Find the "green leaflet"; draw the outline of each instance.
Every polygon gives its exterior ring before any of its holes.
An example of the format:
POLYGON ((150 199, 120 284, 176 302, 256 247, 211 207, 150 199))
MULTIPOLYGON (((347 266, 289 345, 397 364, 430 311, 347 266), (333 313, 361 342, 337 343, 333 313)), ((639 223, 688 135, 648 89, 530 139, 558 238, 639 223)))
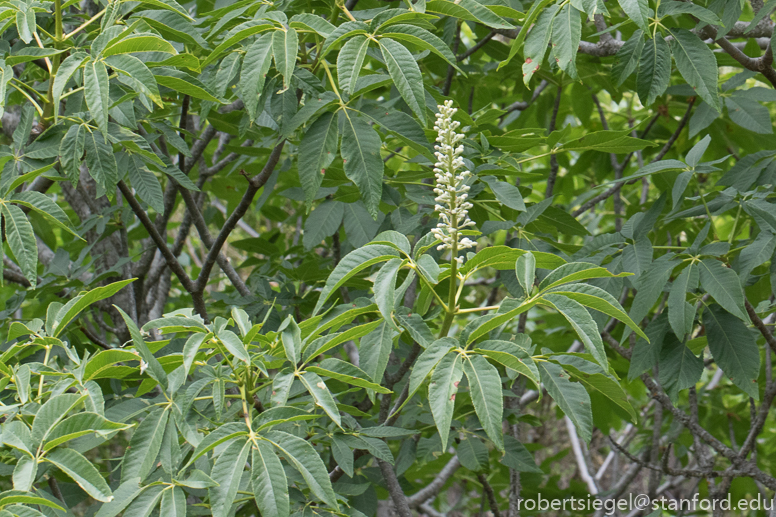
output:
POLYGON ((362 270, 377 263, 385 261, 398 256, 398 252, 393 247, 382 245, 369 245, 355 250, 344 257, 333 271, 328 278, 313 312, 313 315, 317 314, 331 294, 342 285, 350 278, 362 270))
POLYGON ((78 124, 69 127, 66 134, 59 146, 59 160, 62 170, 70 181, 74 188, 78 183, 80 172, 79 167, 84 150, 86 131, 82 125, 78 124))
POLYGON ((335 358, 328 358, 321 362, 307 367, 306 371, 329 377, 351 385, 358 386, 372 390, 378 393, 392 393, 390 390, 373 381, 363 370, 351 364, 335 358))
POLYGON ((578 151, 593 150, 601 152, 614 153, 629 153, 656 145, 651 142, 630 136, 631 130, 616 131, 612 130, 604 130, 590 133, 576 140, 563 144, 562 149, 565 151, 578 151))
POLYGON ((424 28, 405 24, 391 24, 380 35, 384 37, 389 37, 395 40, 402 40, 434 53, 441 57, 465 75, 457 66, 457 60, 455 56, 445 43, 438 37, 424 28))
POLYGON ((306 249, 310 249, 321 244, 326 238, 337 232, 342 224, 345 206, 343 203, 336 201, 325 201, 315 208, 305 221, 303 243, 306 249))
POLYGON ((218 456, 211 473, 212 479, 220 485, 208 489, 212 513, 213 517, 226 517, 230 511, 240 486, 240 482, 252 445, 249 439, 236 439, 218 456))
POLYGON ((544 387, 566 416, 571 420, 582 439, 589 443, 592 436, 592 413, 590 399, 588 394, 582 385, 570 381, 569 376, 560 366, 547 362, 542 362, 538 364, 544 387))
POLYGON ((642 32, 649 32, 649 4, 647 0, 617 0, 620 6, 626 14, 639 28, 642 32))
POLYGON ((698 265, 700 272, 700 283, 702 288, 709 294, 727 311, 745 322, 749 322, 744 305, 744 293, 738 276, 733 270, 726 267, 718 260, 708 258, 701 261, 698 265))
MULTIPOLYGON (((333 113, 325 113, 307 128, 300 145, 298 169, 300 182, 305 192, 305 197, 309 207, 317 193, 327 168, 335 158, 339 139, 337 119, 333 113)), ((375 161, 370 159, 369 164, 375 166, 375 161)))
POLYGON ((163 107, 163 105, 156 81, 152 73, 144 63, 134 56, 128 55, 116 55, 105 59, 105 63, 112 68, 121 72, 132 79, 132 83, 136 89, 148 96, 152 101, 160 107, 163 107))
POLYGON ((92 117, 104 136, 107 136, 108 128, 108 110, 110 106, 109 93, 109 82, 107 70, 104 61, 91 61, 84 66, 84 89, 86 102, 92 117))
POLYGON ((395 303, 395 295, 397 274, 404 262, 401 258, 394 258, 385 263, 381 268, 375 277, 374 284, 375 301, 384 319, 395 327, 392 317, 395 303))
POLYGON ((83 401, 83 397, 77 394, 64 393, 60 395, 52 397, 44 404, 40 408, 36 414, 31 433, 32 440, 34 444, 41 446, 52 430, 66 415, 70 411, 83 401))
POLYGON ((716 58, 707 45, 694 34, 684 29, 669 29, 674 38, 670 46, 678 69, 689 85, 693 87, 705 102, 719 112, 721 111, 721 105, 718 93, 717 83, 719 74, 716 58))
POLYGON ((57 71, 52 88, 52 97, 54 101, 54 107, 55 119, 58 117, 60 100, 65 87, 73 75, 81 66, 88 57, 86 53, 82 52, 74 52, 63 61, 57 71))
POLYGON ((360 35, 356 35, 348 40, 339 53, 337 59, 337 72, 340 89, 346 93, 350 94, 354 91, 356 82, 358 79, 370 41, 366 36, 360 35))
POLYGON ((502 431, 503 401, 501 379, 497 369, 493 366, 482 356, 475 355, 467 358, 463 361, 463 369, 466 375, 475 411, 482 425, 489 437, 500 451, 504 450, 502 431))
POLYGON ((489 455, 487 447, 476 437, 472 436, 461 440, 456 449, 457 454, 462 466, 468 469, 476 472, 487 468, 489 455))
POLYGON ((285 354, 289 361, 294 365, 301 360, 302 343, 301 338, 301 332, 297 324, 290 314, 284 321, 278 329, 281 334, 281 340, 285 354))
POLYGON ((24 213, 19 207, 3 202, 1 211, 5 228, 5 233, 8 244, 18 263, 21 268, 25 278, 29 281, 32 288, 35 288, 37 284, 37 268, 38 256, 37 245, 32 226, 24 213))
POLYGON ((272 446, 268 444, 263 440, 259 440, 252 451, 252 466, 251 481, 256 503, 263 517, 287 517, 289 513, 289 501, 287 481, 283 467, 272 446))
POLYGON ((547 47, 550 43, 550 37, 552 34, 552 23, 558 11, 558 5, 554 4, 541 11, 531 31, 525 41, 525 49, 522 53, 526 56, 523 65, 523 83, 528 87, 532 77, 541 68, 544 57, 547 53, 547 47))
POLYGON ((369 377, 377 382, 381 382, 393 347, 394 339, 398 334, 387 322, 382 322, 377 328, 365 336, 361 339, 359 348, 360 354, 360 366, 369 377))
POLYGON ((339 509, 334 492, 332 488, 328 473, 322 461, 320 456, 308 442, 293 435, 280 431, 269 431, 264 436, 273 443, 275 447, 279 449, 288 462, 292 464, 302 475, 305 481, 315 496, 337 510, 339 509))
POLYGON ((142 480, 146 478, 156 466, 156 460, 162 445, 162 441, 169 414, 169 412, 162 409, 157 409, 146 416, 134 432, 130 441, 130 446, 123 461, 121 477, 122 482, 138 477, 142 480))
POLYGON ((61 444, 88 434, 96 433, 101 436, 106 437, 119 430, 123 430, 129 427, 128 425, 110 421, 96 413, 88 412, 83 412, 71 416, 59 422, 50 432, 45 440, 44 451, 49 450, 61 444))
POLYGON ((614 65, 612 68, 612 76, 616 81, 617 87, 621 86, 624 82, 636 69, 640 60, 644 45, 644 33, 641 29, 633 32, 633 34, 617 52, 614 65))
POLYGON ((648 106, 652 105, 657 97, 663 94, 668 87, 671 69, 671 56, 669 47, 662 35, 658 34, 653 38, 647 41, 644 45, 639 62, 637 78, 637 92, 643 105, 648 106))
POLYGON ((102 56, 106 58, 112 56, 122 54, 150 52, 159 52, 173 54, 177 54, 177 52, 171 43, 158 36, 150 34, 135 34, 129 36, 106 48, 101 52, 102 56))
POLYGON ((772 134, 773 132, 769 111, 762 105, 754 100, 746 97, 739 92, 733 95, 725 98, 725 103, 731 120, 740 126, 744 128, 759 134, 772 134))
POLYGON ((558 355, 554 357, 569 374, 581 384, 585 386, 588 391, 594 390, 600 393, 629 414, 632 423, 638 424, 638 415, 630 403, 627 394, 618 381, 596 364, 577 356, 567 355, 558 355))
POLYGON ((401 44, 390 38, 381 38, 379 41, 382 54, 389 73, 402 97, 421 122, 425 126, 425 90, 423 84, 423 78, 417 63, 411 53, 401 44))
POLYGON ((335 401, 327 386, 317 374, 308 370, 297 376, 302 383, 313 398, 315 405, 323 409, 326 414, 341 428, 341 418, 335 401))
POLYGON ((570 4, 565 4, 555 17, 552 24, 552 53, 558 66, 572 78, 574 79, 578 78, 575 62, 581 36, 581 21, 580 12, 570 4))
POLYGON ((514 27, 488 8, 475 0, 430 0, 426 2, 426 11, 431 12, 435 12, 471 21, 479 22, 489 27, 499 29, 511 29, 514 27))
POLYGON ((283 81, 284 89, 289 88, 291 78, 293 74, 296 62, 298 45, 299 45, 297 31, 291 27, 290 29, 274 31, 272 38, 272 48, 276 67, 283 77, 283 81))
POLYGON ((251 121, 254 121, 258 114, 259 102, 260 97, 263 90, 266 76, 271 64, 273 35, 269 33, 258 37, 248 48, 243 59, 239 84, 240 88, 241 97, 249 114, 251 121))
POLYGON ((363 118, 344 112, 342 117, 343 123, 343 130, 341 152, 346 176, 357 185, 365 205, 373 219, 377 219, 379 202, 382 194, 382 185, 384 166, 380 153, 382 144, 379 135, 363 118))
POLYGON ((12 474, 13 487, 14 489, 22 492, 26 492, 30 491, 38 472, 38 466, 37 459, 23 454, 18 460, 12 474))
MULTIPOLYGON (((129 181, 139 197, 158 213, 164 213, 164 203, 162 187, 154 173, 144 166, 129 166, 128 171, 129 181)), ((130 163, 135 164, 134 159, 130 163)))
POLYGON ((94 303, 111 297, 123 288, 134 281, 133 279, 116 282, 81 293, 72 299, 60 309, 56 316, 56 322, 50 327, 54 337, 59 336, 69 323, 78 316, 80 312, 94 303))
POLYGON ((162 495, 160 509, 160 515, 164 515, 166 517, 185 517, 186 513, 186 496, 183 490, 178 486, 166 488, 162 495))
POLYGON ((55 449, 45 456, 44 460, 53 464, 77 483, 82 489, 95 499, 102 502, 109 502, 114 498, 108 485, 99 472, 92 463, 79 453, 72 449, 63 449, 55 449))
POLYGON ((514 342, 510 341, 496 340, 488 340, 480 343, 473 351, 483 355, 529 378, 538 389, 540 385, 539 372, 533 359, 526 350, 522 348, 514 342))
POLYGON ((716 362, 732 382, 755 400, 759 400, 759 389, 760 355, 758 347, 752 333, 742 321, 716 305, 710 305, 703 311, 703 322, 706 328, 706 333, 709 348, 716 362))
POLYGON ((685 335, 691 332, 695 314, 695 306, 691 304, 689 312, 687 309, 686 293, 697 288, 699 277, 698 267, 694 264, 691 264, 683 270, 673 283, 668 298, 668 312, 669 322, 674 333, 681 342, 685 335))
POLYGON ((562 314, 574 329, 587 350, 604 369, 608 369, 608 362, 603 344, 598 327, 584 306, 578 302, 568 297, 555 294, 545 294, 539 303, 545 302, 562 314))
POLYGON ((539 285, 539 289, 543 292, 558 286, 568 283, 577 282, 597 278, 610 278, 628 275, 624 274, 615 275, 605 268, 594 264, 583 262, 574 262, 565 264, 555 269, 542 280, 539 285))
POLYGON ((625 324, 640 336, 647 339, 647 337, 638 325, 630 318, 617 300, 606 291, 598 287, 592 285, 575 283, 553 288, 548 292, 556 294, 561 294, 566 297, 576 301, 585 306, 596 310, 621 321, 625 324))
POLYGON ((219 103, 223 102, 218 98, 200 81, 187 73, 168 67, 154 68, 154 76, 158 84, 179 92, 190 97, 206 101, 219 103))
POLYGON ((437 428, 439 432, 443 449, 447 446, 458 386, 463 375, 462 355, 454 353, 444 356, 434 369, 429 386, 428 399, 437 428))
POLYGON ((529 252, 517 258, 515 267, 516 277, 521 286, 526 294, 528 295, 532 292, 535 276, 536 261, 533 254, 529 252))
POLYGON ((659 355, 659 382, 672 400, 676 401, 679 392, 695 385, 700 379, 704 367, 702 358, 696 357, 690 349, 683 343, 679 341, 671 334, 667 334, 659 355))
MULTIPOLYGON (((85 134, 84 147, 86 154, 86 165, 90 175, 104 192, 112 192, 119 180, 118 169, 112 147, 102 133, 91 130, 87 130, 85 134)), ((107 123, 107 110, 106 112, 106 125, 107 123)))

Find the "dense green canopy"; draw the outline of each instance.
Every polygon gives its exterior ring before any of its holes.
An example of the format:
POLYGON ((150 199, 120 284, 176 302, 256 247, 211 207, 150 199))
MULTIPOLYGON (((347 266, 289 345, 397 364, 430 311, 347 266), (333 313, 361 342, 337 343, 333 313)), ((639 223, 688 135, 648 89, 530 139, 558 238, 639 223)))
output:
MULTIPOLYGON (((535 515, 527 501, 583 499, 609 505, 641 493, 653 498, 768 499, 776 492, 772 365, 776 274, 776 184, 774 0, 534 0, 337 0, 0 1, 0 58, 2 277, 0 296, 0 517, 75 516, 117 517, 377 515, 535 515)), ((593 514, 573 507, 556 515, 593 514)))

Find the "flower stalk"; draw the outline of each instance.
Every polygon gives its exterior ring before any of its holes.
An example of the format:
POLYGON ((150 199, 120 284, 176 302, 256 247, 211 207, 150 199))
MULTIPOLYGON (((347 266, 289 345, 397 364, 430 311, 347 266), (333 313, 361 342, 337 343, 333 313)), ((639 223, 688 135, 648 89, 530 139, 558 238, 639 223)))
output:
POLYGON ((446 308, 447 313, 443 323, 440 335, 446 337, 457 309, 458 287, 457 269, 463 264, 463 257, 458 256, 459 251, 476 246, 475 242, 461 234, 461 230, 474 224, 468 216, 468 211, 473 205, 467 201, 469 186, 467 182, 471 176, 461 157, 464 147, 460 143, 465 135, 455 132, 461 124, 452 118, 458 109, 452 107, 452 101, 445 101, 444 105, 439 105, 434 128, 438 134, 435 155, 437 159, 434 170, 437 183, 433 191, 437 194, 435 209, 439 214, 440 221, 432 231, 433 235, 442 242, 436 249, 451 251, 449 296, 446 308))

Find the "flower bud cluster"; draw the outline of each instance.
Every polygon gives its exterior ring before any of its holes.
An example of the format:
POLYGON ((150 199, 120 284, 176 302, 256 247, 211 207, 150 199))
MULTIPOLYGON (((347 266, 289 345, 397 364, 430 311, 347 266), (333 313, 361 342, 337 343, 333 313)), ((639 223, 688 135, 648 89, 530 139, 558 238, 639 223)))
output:
MULTIPOLYGON (((464 147, 460 143, 464 136, 455 132, 461 123, 451 120, 457 109, 452 107, 452 101, 445 101, 444 105, 439 105, 434 128, 438 133, 435 155, 437 159, 434 170, 437 183, 433 191, 437 194, 435 209, 439 214, 440 220, 436 228, 432 229, 433 236, 442 241, 437 250, 451 249, 455 251, 473 247, 477 244, 470 239, 461 235, 460 230, 475 223, 468 218, 468 211, 473 205, 467 201, 469 186, 465 183, 471 176, 461 157, 464 147)), ((464 258, 455 256, 460 265, 464 258)))

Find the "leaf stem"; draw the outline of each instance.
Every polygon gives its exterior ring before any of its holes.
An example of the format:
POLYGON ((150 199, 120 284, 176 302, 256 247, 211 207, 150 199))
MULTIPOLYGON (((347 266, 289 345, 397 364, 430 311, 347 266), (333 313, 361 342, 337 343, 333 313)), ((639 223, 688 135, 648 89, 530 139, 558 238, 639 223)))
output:
POLYGON ((106 9, 104 9, 96 14, 91 18, 75 29, 73 31, 62 37, 61 41, 65 41, 87 27, 92 23, 97 20, 101 17, 106 13, 106 9))

